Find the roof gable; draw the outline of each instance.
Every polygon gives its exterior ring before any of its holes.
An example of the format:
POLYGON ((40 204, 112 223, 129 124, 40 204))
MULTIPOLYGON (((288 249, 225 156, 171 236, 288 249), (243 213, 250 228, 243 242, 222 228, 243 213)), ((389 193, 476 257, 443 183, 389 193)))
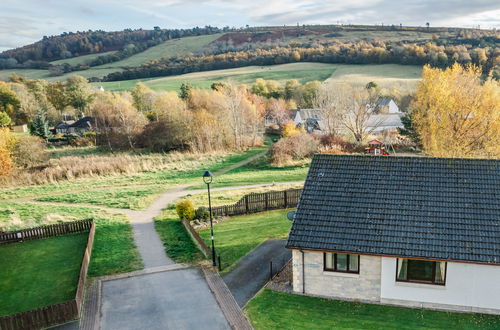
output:
POLYGON ((500 161, 494 160, 429 158, 413 157, 389 157, 326 155, 315 155, 302 193, 287 244, 288 248, 350 252, 364 254, 384 255, 430 259, 500 264, 500 161))

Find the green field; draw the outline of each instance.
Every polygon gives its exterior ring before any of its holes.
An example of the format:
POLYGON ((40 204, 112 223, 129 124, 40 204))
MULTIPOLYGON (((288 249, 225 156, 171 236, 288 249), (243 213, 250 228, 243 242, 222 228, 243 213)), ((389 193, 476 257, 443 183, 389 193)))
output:
MULTIPOLYGON (((269 238, 282 239, 286 238, 290 229, 291 223, 287 218, 287 214, 291 209, 285 209, 231 217, 219 223, 214 226, 214 233, 216 245, 216 249, 221 258, 221 262, 224 273, 228 272, 234 268, 239 260, 253 249, 269 238)), ((210 228, 199 229, 199 234, 207 244, 210 244, 210 228)))
POLYGON ((422 70, 422 66, 391 64, 386 64, 374 65, 370 64, 362 65, 355 65, 339 64, 331 77, 326 82, 339 83, 348 83, 355 86, 365 86, 367 83, 372 81, 377 83, 381 87, 389 89, 394 88, 401 90, 415 90, 417 82, 421 79, 422 70))
POLYGON ((302 83, 315 80, 350 83, 356 85, 363 85, 374 80, 379 86, 387 88, 398 87, 408 89, 414 89, 417 82, 420 79, 422 68, 417 66, 391 64, 375 65, 360 65, 313 63, 305 62, 267 66, 250 66, 241 68, 209 71, 190 73, 182 75, 159 78, 138 79, 123 81, 94 83, 95 86, 103 86, 106 90, 115 91, 131 90, 138 82, 142 82, 153 90, 160 91, 178 91, 182 83, 189 83, 196 88, 209 88, 213 82, 230 81, 241 84, 251 85, 258 78, 283 82, 289 79, 297 79, 302 83))
POLYGON ((155 185, 150 185, 142 187, 124 187, 117 189, 109 188, 111 189, 87 190, 74 193, 47 196, 36 199, 39 201, 56 202, 60 202, 78 204, 92 204, 114 208, 138 210, 145 208, 156 198, 158 194, 167 190, 167 186, 155 185))
MULTIPOLYGON (((139 66, 149 61, 164 57, 175 56, 181 54, 195 53, 199 51, 204 47, 221 36, 223 34, 214 34, 212 35, 207 35, 168 40, 163 43, 131 56, 120 61, 109 63, 93 67, 87 70, 80 71, 76 71, 55 77, 50 77, 49 70, 22 69, 0 70, 0 80, 7 80, 12 73, 17 73, 33 79, 45 79, 49 81, 61 81, 74 74, 80 75, 86 78, 97 77, 101 78, 108 74, 122 70, 126 67, 132 67, 139 66)), ((51 64, 56 64, 69 63, 73 65, 82 64, 100 55, 109 54, 110 52, 99 54, 93 54, 55 61, 51 64)))
POLYGON ((257 330, 286 329, 302 330, 359 329, 387 329, 402 330, 425 329, 500 329, 500 316, 479 314, 454 313, 371 304, 324 299, 280 292, 265 289, 245 305, 245 311, 251 321, 253 327, 257 330))
POLYGON ((88 233, 78 233, 49 238, 10 244, 0 246, 0 317, 25 311, 74 299, 78 283, 80 268, 88 237, 88 233))
POLYGON ((64 59, 59 60, 50 62, 51 64, 56 65, 60 65, 65 63, 71 65, 71 66, 80 65, 80 64, 85 65, 89 63, 93 60, 100 56, 104 56, 113 54, 116 51, 110 51, 108 52, 107 52, 91 54, 64 59))

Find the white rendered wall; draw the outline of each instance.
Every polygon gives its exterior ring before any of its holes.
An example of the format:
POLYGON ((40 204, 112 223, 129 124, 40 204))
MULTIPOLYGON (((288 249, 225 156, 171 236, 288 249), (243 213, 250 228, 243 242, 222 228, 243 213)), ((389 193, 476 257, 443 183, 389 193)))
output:
POLYGON ((396 258, 383 257, 381 267, 381 301, 385 302, 410 301, 433 304, 453 305, 487 309, 500 310, 500 266, 448 262, 447 267, 446 282, 446 286, 398 282, 395 281, 396 271, 396 258))

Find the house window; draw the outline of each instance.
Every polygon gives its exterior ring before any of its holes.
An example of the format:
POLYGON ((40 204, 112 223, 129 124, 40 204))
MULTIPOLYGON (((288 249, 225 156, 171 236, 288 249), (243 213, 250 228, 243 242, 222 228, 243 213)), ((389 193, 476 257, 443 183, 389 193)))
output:
POLYGON ((355 254, 328 253, 324 253, 324 270, 327 271, 343 272, 352 273, 359 273, 359 255, 355 254))
POLYGON ((445 285, 446 275, 446 262, 427 261, 398 258, 397 260, 396 281, 422 283, 440 285, 445 285))

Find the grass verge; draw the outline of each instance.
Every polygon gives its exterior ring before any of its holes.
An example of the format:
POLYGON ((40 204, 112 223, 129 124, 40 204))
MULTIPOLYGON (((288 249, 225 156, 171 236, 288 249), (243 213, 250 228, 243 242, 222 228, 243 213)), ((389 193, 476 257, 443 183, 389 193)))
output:
POLYGON ((176 262, 183 263, 193 263, 203 259, 204 257, 202 253, 195 244, 180 221, 175 211, 175 207, 169 207, 168 209, 164 210, 160 216, 155 219, 155 228, 161 239, 164 244, 167 255, 176 262))
POLYGON ((49 238, 10 244, 0 246, 0 317, 70 300, 75 297, 81 264, 89 233, 78 233, 49 238))
MULTIPOLYGON (((214 226, 214 232, 216 249, 221 256, 221 261, 224 273, 231 271, 240 259, 267 239, 272 238, 279 239, 286 238, 290 229, 291 223, 287 218, 287 213, 292 209, 285 209, 258 213, 247 215, 231 217, 224 221, 219 223, 214 226)), ((210 228, 199 229, 199 234, 207 244, 210 244, 210 228)))
POLYGON ((332 300, 291 294, 265 289, 245 305, 245 310, 255 330, 274 329, 326 329, 396 329, 400 330, 427 329, 499 329, 500 321, 500 316, 477 314, 454 313, 417 309, 332 300))

